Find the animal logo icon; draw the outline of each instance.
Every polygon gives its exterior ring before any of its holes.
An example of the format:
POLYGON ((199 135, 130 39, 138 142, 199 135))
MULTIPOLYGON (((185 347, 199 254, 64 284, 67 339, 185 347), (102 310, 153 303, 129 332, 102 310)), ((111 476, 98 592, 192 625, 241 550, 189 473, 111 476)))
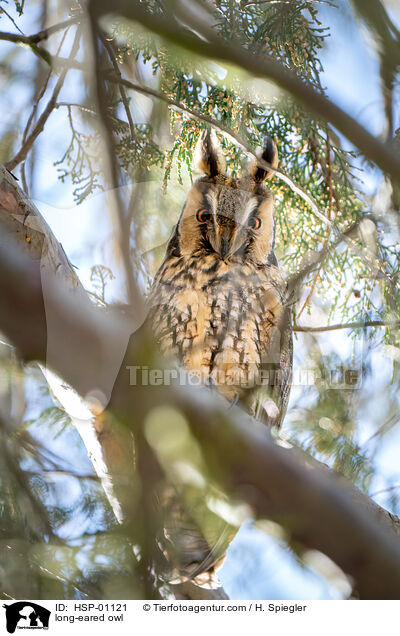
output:
POLYGON ((17 628, 28 629, 48 629, 49 620, 51 612, 47 609, 37 604, 30 601, 19 601, 11 604, 3 605, 6 613, 6 628, 8 633, 13 634, 17 628))

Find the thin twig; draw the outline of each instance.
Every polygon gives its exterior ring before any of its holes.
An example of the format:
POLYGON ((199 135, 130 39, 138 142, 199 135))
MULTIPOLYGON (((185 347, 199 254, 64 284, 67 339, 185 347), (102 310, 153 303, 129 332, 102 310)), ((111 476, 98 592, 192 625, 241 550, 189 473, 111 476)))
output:
MULTIPOLYGON (((31 124, 36 114, 40 101, 45 93, 49 82, 52 75, 52 70, 50 70, 39 93, 27 122, 25 128, 23 135, 23 144, 26 141, 31 124)), ((56 54, 58 55, 63 45, 69 30, 69 25, 65 31, 57 48, 56 54)))
POLYGON ((297 315, 297 320, 300 318, 304 310, 308 304, 312 296, 320 276, 320 272, 322 267, 322 262, 319 266, 315 276, 308 294, 303 304, 303 305, 297 315))
MULTIPOLYGON (((327 161, 328 183, 328 194, 329 198, 328 215, 328 219, 331 220, 332 218, 332 205, 333 201, 332 180, 332 169, 330 153, 331 152, 330 145, 330 141, 329 132, 327 131, 326 143, 327 151, 327 161)), ((322 263, 321 263, 316 273, 310 289, 305 301, 297 316, 297 320, 298 320, 311 299, 315 289, 317 283, 320 278, 320 275, 322 267, 322 263)), ((325 242, 325 246, 327 246, 330 240, 331 232, 325 242)))
POLYGON ((76 108, 92 116, 97 116, 97 114, 94 110, 82 105, 77 103, 63 102, 57 102, 55 109, 57 109, 61 107, 63 107, 72 108, 70 107, 76 108))
MULTIPOLYGON (((271 5, 278 4, 291 4, 293 0, 251 0, 250 2, 246 2, 243 0, 241 0, 240 4, 240 8, 247 8, 251 6, 271 5)), ((338 8, 338 6, 332 2, 328 0, 309 0, 313 3, 320 4, 324 4, 334 8, 338 8)))
POLYGON ((342 329, 371 328, 369 327, 381 327, 400 328, 400 320, 390 321, 378 320, 373 321, 362 321, 339 324, 328 325, 315 327, 309 326, 305 326, 297 325, 293 327, 293 331, 300 332, 306 332, 310 333, 332 331, 342 329))
POLYGON ((22 31, 10 14, 5 10, 4 5, 2 5, 0 13, 4 13, 9 19, 15 27, 19 32, 19 33, 23 35, 23 33, 22 31))
POLYGON ((400 484, 396 484, 396 485, 379 490, 369 494, 370 497, 374 497, 378 495, 396 490, 400 488, 400 484))
POLYGON ((62 470, 59 469, 55 470, 51 470, 43 469, 40 471, 34 471, 28 470, 24 471, 27 475, 32 476, 54 477, 61 476, 73 477, 77 479, 87 480, 100 481, 100 477, 95 473, 91 473, 81 474, 70 471, 62 470))
POLYGON ((75 24, 80 24, 85 18, 84 14, 80 14, 69 18, 65 20, 50 26, 30 36, 29 35, 31 42, 36 43, 46 39, 55 33, 65 28, 67 28, 75 24))
MULTIPOLYGON (((115 49, 112 42, 108 41, 104 33, 99 29, 99 36, 107 52, 110 59, 112 65, 117 76, 122 79, 122 75, 116 60, 116 56, 115 49)), ((130 130, 131 138, 134 139, 135 135, 135 131, 131 112, 130 111, 129 104, 123 84, 120 84, 119 87, 121 97, 124 107, 128 121, 130 130)))
MULTIPOLYGON (((68 71, 68 66, 61 73, 58 79, 52 95, 46 107, 37 122, 35 127, 30 135, 26 139, 22 146, 13 159, 6 163, 5 166, 11 173, 20 162, 24 161, 32 145, 43 130, 46 123, 49 117, 56 105, 58 96, 64 83, 66 75, 68 71)), ((81 34, 80 28, 78 26, 75 36, 70 55, 70 60, 74 57, 78 51, 81 34)))

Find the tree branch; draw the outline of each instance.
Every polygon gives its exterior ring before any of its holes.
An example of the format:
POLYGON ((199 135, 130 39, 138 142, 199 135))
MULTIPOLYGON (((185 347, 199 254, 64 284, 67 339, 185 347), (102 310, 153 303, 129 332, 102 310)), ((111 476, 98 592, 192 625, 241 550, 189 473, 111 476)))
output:
POLYGON ((45 61, 49 66, 53 60, 51 54, 44 48, 38 45, 41 41, 45 40, 53 34, 61 30, 66 29, 74 24, 80 23, 83 20, 84 16, 80 15, 68 19, 54 25, 48 27, 32 35, 28 36, 21 33, 0 32, 0 41, 8 41, 17 44, 27 45, 33 52, 36 55, 45 61))
MULTIPOLYGON (((114 47, 112 42, 108 41, 105 36, 103 32, 99 28, 99 36, 105 49, 106 49, 111 63, 113 65, 114 71, 119 78, 122 79, 122 75, 116 60, 116 56, 114 47)), ((121 98, 123 103, 129 126, 132 141, 135 137, 135 133, 132 115, 130 111, 129 104, 124 86, 122 82, 119 82, 119 87, 121 98)))
POLYGON ((17 34, 6 32, 0 32, 0 41, 9 41, 13 43, 25 45, 29 47, 35 55, 42 59, 49 65, 51 65, 52 57, 50 53, 44 48, 32 41, 30 36, 26 36, 21 34, 17 34))
POLYGON ((311 326, 307 326, 297 325, 293 327, 293 331, 300 332, 306 332, 311 333, 331 331, 342 329, 371 328, 369 327, 383 327, 400 328, 400 320, 389 321, 379 320, 375 320, 362 322, 364 321, 353 322, 341 324, 337 324, 313 327, 311 326))

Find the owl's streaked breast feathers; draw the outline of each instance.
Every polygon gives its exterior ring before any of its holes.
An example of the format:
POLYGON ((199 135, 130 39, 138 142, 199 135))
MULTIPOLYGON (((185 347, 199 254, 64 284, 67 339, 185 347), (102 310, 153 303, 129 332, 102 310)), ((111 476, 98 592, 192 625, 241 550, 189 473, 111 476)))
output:
MULTIPOLYGON (((284 305, 284 286, 274 253, 274 227, 272 194, 262 181, 273 173, 254 164, 250 173, 237 180, 226 175, 223 157, 215 136, 207 132, 199 142, 199 167, 206 174, 193 184, 169 242, 164 260, 156 276, 149 300, 152 324, 162 351, 175 359, 188 370, 199 375, 203 384, 211 384, 230 400, 238 398, 256 416, 278 426, 286 409, 290 386, 292 362, 292 341, 289 311, 284 305)), ((262 158, 274 168, 277 164, 277 151, 273 140, 266 138, 262 158)))

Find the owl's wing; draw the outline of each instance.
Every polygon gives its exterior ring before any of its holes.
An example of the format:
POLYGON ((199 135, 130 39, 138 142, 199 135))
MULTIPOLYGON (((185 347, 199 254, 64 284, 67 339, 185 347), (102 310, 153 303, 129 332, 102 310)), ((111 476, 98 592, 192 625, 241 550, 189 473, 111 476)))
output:
POLYGON ((293 352, 293 344, 290 307, 285 305, 285 286, 277 268, 270 267, 271 280, 263 295, 263 314, 260 329, 260 347, 262 362, 259 372, 258 383, 253 389, 247 399, 247 405, 251 413, 258 419, 272 426, 280 426, 286 412, 292 380, 293 352))

